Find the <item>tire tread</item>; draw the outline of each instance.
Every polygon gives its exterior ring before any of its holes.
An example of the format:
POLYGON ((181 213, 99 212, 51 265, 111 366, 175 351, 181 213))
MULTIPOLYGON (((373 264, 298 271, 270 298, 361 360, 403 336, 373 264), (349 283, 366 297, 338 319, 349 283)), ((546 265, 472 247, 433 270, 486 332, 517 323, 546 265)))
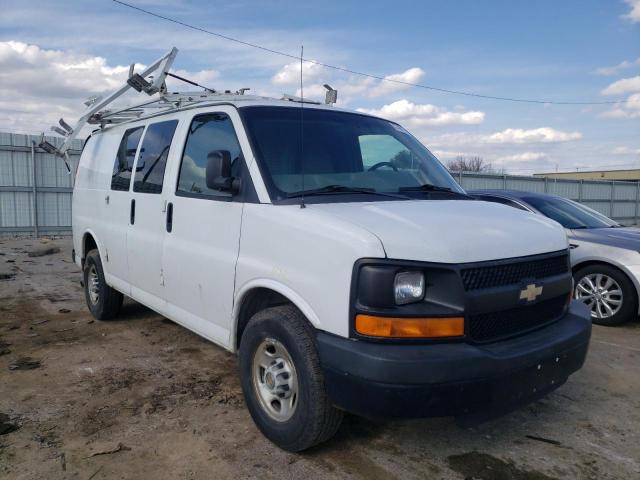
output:
POLYGON ((293 337, 301 355, 306 361, 306 368, 304 373, 310 386, 310 391, 315 392, 313 413, 306 418, 304 431, 302 435, 289 443, 277 443, 282 448, 289 451, 296 452, 304 450, 326 441, 335 435, 342 422, 343 412, 335 407, 326 393, 323 374, 315 342, 315 332, 313 327, 296 307, 289 305, 268 308, 256 313, 249 322, 244 333, 253 328, 259 328, 259 324, 267 320, 278 318, 293 337))
POLYGON ((97 249, 92 249, 87 253, 83 273, 83 278, 86 298, 88 307, 95 318, 102 321, 112 319, 118 316, 122 306, 123 300, 123 294, 114 289, 107 284, 104 276, 104 272, 99 252, 97 249), (91 305, 87 292, 88 288, 87 272, 91 262, 96 265, 100 279, 101 284, 101 302, 95 306, 91 305))

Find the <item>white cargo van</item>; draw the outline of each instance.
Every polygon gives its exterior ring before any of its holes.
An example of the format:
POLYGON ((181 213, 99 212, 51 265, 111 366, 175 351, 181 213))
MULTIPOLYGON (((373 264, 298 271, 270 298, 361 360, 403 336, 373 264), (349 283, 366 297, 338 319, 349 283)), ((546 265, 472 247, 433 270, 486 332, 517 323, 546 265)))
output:
POLYGON ((295 101, 222 94, 145 112, 111 126, 107 121, 87 139, 78 167, 73 198, 74 261, 83 269, 87 304, 93 315, 103 321, 117 316, 125 294, 228 350, 238 353, 242 388, 251 415, 262 432, 281 448, 297 452, 330 438, 338 429, 344 411, 371 417, 480 416, 500 414, 553 391, 583 365, 592 329, 586 306, 571 301, 572 282, 565 231, 558 224, 543 217, 469 198, 434 156, 400 125, 369 115, 295 101))

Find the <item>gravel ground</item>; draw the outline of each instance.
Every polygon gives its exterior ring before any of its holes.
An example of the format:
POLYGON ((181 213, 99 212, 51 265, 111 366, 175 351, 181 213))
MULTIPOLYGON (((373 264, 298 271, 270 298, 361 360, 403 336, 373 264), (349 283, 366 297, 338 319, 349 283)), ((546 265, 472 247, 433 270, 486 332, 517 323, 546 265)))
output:
POLYGON ((450 418, 408 421, 372 421, 349 416, 333 441, 300 455, 283 452, 262 437, 244 407, 234 356, 133 301, 127 301, 118 321, 95 322, 85 307, 78 268, 70 261, 70 239, 0 239, 0 478, 43 479, 169 478, 173 479, 276 478, 434 479, 539 480, 568 478, 601 479, 640 479, 640 323, 614 328, 595 327, 586 366, 570 378, 567 384, 546 398, 509 415, 473 428, 461 428, 450 418))

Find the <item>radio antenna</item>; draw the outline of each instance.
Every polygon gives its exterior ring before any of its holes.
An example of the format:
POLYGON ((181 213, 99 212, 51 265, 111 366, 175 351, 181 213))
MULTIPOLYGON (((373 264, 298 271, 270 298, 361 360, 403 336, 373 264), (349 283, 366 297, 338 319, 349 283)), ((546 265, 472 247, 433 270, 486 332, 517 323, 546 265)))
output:
POLYGON ((301 203, 300 208, 306 208, 304 200, 305 181, 304 160, 304 101, 303 78, 303 66, 304 46, 301 46, 300 61, 300 92, 301 96, 300 100, 300 151, 301 159, 300 157, 301 179, 301 203))

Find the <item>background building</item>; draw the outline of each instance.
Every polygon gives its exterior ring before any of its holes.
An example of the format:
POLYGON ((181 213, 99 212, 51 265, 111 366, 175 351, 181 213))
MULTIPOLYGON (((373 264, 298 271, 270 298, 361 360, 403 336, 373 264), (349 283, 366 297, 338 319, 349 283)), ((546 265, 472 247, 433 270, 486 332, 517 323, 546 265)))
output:
POLYGON ((638 169, 614 170, 599 170, 587 171, 565 172, 558 172, 534 174, 535 177, 542 177, 563 179, 584 180, 596 180, 619 181, 629 181, 636 182, 640 181, 640 168, 638 169))

